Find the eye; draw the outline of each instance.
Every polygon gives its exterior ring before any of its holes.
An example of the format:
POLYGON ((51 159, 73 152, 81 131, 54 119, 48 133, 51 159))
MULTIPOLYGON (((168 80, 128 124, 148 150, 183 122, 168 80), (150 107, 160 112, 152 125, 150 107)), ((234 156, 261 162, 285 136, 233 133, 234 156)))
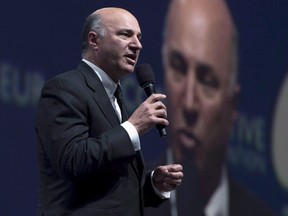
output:
POLYGON ((199 81, 199 82, 208 87, 211 88, 215 89, 219 87, 219 82, 214 70, 208 65, 204 64, 200 64, 202 65, 198 65, 196 69, 197 77, 199 81))
POLYGON ((123 33, 122 31, 120 35, 127 37, 128 37, 130 36, 129 32, 125 31, 123 31, 123 33))
POLYGON ((187 69, 188 67, 185 60, 180 53, 174 51, 169 54, 169 60, 168 58, 169 64, 172 70, 176 73, 180 75, 185 75, 187 73, 187 69))
POLYGON ((132 36, 133 34, 134 33, 128 30, 127 30, 123 29, 125 30, 121 30, 116 34, 123 38, 128 38, 132 36))

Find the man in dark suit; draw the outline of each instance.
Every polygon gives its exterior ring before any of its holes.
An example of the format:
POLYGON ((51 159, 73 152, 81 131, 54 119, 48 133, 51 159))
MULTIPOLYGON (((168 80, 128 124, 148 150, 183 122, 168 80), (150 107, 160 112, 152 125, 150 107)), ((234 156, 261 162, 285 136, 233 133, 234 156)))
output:
POLYGON ((129 119, 122 100, 119 81, 122 77, 132 73, 136 64, 140 50, 142 46, 140 42, 141 32, 139 25, 135 17, 126 10, 118 8, 104 8, 96 11, 89 16, 84 24, 83 35, 83 58, 77 69, 57 76, 49 80, 44 86, 39 103, 36 124, 36 131, 38 142, 38 150, 40 173, 40 185, 38 205, 38 215, 53 216, 62 216, 66 215, 77 216, 103 216, 107 215, 128 216, 138 216, 143 215, 143 206, 157 206, 169 197, 169 192, 179 185, 183 176, 181 164, 174 164, 158 167, 152 172, 144 172, 144 167, 139 136, 147 132, 157 124, 168 125, 166 108, 161 101, 166 96, 162 94, 153 94, 138 107, 129 119))
POLYGON ((270 211, 253 196, 230 178, 226 168, 226 151, 229 141, 230 134, 237 115, 237 100, 240 89, 237 79, 237 34, 228 8, 224 0, 171 0, 166 19, 163 48, 163 58, 165 73, 165 84, 167 92, 167 110, 174 115, 169 115, 169 123, 168 144, 165 158, 168 163, 181 163, 185 172, 185 177, 180 187, 176 191, 172 192, 170 202, 165 203, 158 209, 149 209, 149 215, 196 216, 234 216, 243 215, 247 216, 264 215, 271 215, 270 211))

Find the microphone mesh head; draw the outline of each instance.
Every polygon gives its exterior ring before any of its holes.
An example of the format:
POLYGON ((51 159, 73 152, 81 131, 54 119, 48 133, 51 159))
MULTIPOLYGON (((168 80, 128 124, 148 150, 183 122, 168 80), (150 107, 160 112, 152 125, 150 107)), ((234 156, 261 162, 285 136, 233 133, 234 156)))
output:
POLYGON ((155 84, 155 76, 153 70, 150 65, 151 64, 142 64, 138 66, 137 66, 135 70, 137 79, 140 86, 142 87, 150 83, 151 84, 155 84))

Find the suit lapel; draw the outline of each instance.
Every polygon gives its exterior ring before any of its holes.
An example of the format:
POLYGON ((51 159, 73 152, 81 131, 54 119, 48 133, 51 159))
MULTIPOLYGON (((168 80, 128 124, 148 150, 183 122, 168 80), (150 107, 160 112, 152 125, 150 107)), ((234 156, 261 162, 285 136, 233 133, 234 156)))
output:
POLYGON ((106 92, 104 87, 101 81, 91 67, 90 67, 85 63, 81 61, 78 67, 78 68, 82 73, 85 78, 88 87, 94 91, 94 95, 93 98, 97 104, 104 115, 112 126, 119 125, 120 122, 116 113, 106 92))
MULTIPOLYGON (((82 61, 81 61, 78 67, 78 68, 81 72, 85 78, 88 87, 94 91, 94 95, 93 97, 95 101, 100 108, 102 112, 105 116, 111 125, 112 126, 119 125, 120 123, 119 119, 113 107, 109 98, 101 81, 92 68, 82 61)), ((143 176, 144 166, 144 162, 141 150, 138 152, 136 152, 136 159, 132 164, 132 166, 140 180, 141 181, 143 176)), ((124 103, 124 111, 123 109, 124 115, 123 117, 126 121, 128 118, 128 116, 125 104, 125 101, 124 103)))

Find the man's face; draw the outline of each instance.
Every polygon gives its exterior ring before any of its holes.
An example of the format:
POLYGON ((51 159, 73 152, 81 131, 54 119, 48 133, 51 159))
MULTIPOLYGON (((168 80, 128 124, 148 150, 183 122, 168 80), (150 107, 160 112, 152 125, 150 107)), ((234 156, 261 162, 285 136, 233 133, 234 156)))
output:
POLYGON ((100 57, 99 65, 105 72, 109 74, 112 78, 119 79, 127 74, 132 73, 137 62, 140 51, 142 47, 140 42, 141 36, 141 31, 138 23, 136 19, 130 14, 120 11, 121 12, 114 13, 104 19, 106 34, 103 38, 100 39, 98 56, 100 57))
POLYGON ((166 89, 168 97, 168 110, 170 123, 169 128, 171 137, 169 141, 175 155, 176 160, 180 161, 190 159, 194 161, 199 170, 213 169, 215 166, 220 167, 224 160, 226 148, 231 128, 236 116, 235 103, 235 96, 238 88, 229 86, 230 82, 232 54, 232 47, 231 38, 225 35, 227 32, 218 29, 205 20, 199 19, 187 19, 192 22, 181 20, 177 20, 177 17, 173 17, 173 23, 169 24, 167 29, 166 40, 163 47, 166 89))

